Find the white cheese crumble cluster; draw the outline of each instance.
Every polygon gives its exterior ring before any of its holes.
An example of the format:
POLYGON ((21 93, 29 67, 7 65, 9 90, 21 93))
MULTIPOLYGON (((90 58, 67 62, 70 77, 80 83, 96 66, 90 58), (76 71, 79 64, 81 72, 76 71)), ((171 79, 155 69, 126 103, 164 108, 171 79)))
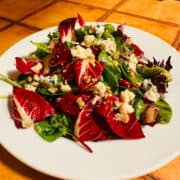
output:
POLYGON ((128 67, 131 72, 136 73, 136 67, 138 62, 138 58, 133 54, 132 54, 129 59, 128 63, 128 67))
POLYGON ((81 44, 86 46, 89 47, 92 45, 93 45, 93 44, 95 40, 96 39, 94 35, 85 35, 84 38, 83 42, 81 44))
POLYGON ((127 89, 123 91, 120 94, 120 100, 122 101, 116 101, 114 105, 115 110, 116 110, 120 111, 116 113, 115 116, 115 120, 118 121, 125 123, 128 123, 129 121, 129 114, 133 113, 134 111, 134 109, 132 105, 131 104, 131 103, 135 97, 135 94, 127 89))
POLYGON ((102 34, 103 34, 105 29, 103 25, 95 24, 97 25, 91 26, 90 25, 89 33, 94 33, 98 36, 102 36, 102 34))
POLYGON ((144 93, 144 97, 153 102, 155 102, 160 98, 160 94, 159 94, 156 86, 154 85, 153 84, 150 79, 145 79, 143 82, 143 86, 146 90, 145 95, 144 93))
POLYGON ((91 88, 93 93, 93 94, 103 98, 105 97, 105 98, 111 95, 112 95, 112 93, 110 87, 105 85, 103 82, 99 82, 97 83, 91 88))
POLYGON ((89 48, 85 48, 80 45, 77 45, 72 48, 71 49, 71 53, 74 58, 79 59, 95 59, 95 57, 91 49, 89 48))
POLYGON ((41 63, 39 61, 37 64, 31 67, 31 70, 35 73, 39 73, 40 71, 43 67, 41 63))
POLYGON ((101 47, 101 49, 102 49, 110 54, 114 54, 116 51, 116 43, 111 39, 109 38, 105 40, 101 39, 97 40, 94 44, 101 47))
POLYGON ((29 80, 28 81, 29 83, 25 85, 25 89, 28 90, 33 91, 35 92, 40 84, 43 84, 47 89, 50 93, 56 93, 58 89, 58 88, 63 92, 69 92, 71 91, 71 87, 70 86, 67 82, 67 81, 62 82, 58 82, 58 75, 55 74, 51 76, 49 74, 48 76, 40 75, 35 74, 33 77, 29 76, 29 80))

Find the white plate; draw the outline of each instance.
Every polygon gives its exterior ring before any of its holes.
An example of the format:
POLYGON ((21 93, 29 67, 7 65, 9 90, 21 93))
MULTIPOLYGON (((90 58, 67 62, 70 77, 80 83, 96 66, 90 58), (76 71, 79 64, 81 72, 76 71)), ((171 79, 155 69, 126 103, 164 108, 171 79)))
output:
MULTIPOLYGON (((124 179, 139 176, 152 171, 173 159, 180 152, 180 119, 179 121, 180 113, 180 101, 179 97, 180 89, 180 56, 178 52, 169 45, 156 37, 140 30, 126 26, 125 31, 129 36, 133 38, 136 43, 144 50, 146 57, 150 58, 155 57, 158 59, 167 59, 168 55, 172 56, 172 62, 173 66, 172 75, 174 79, 169 88, 167 98, 173 109, 173 116, 171 122, 166 125, 156 125, 154 128, 148 127, 143 128, 146 138, 138 140, 116 140, 100 142, 88 142, 87 144, 95 151, 91 154, 81 148, 74 142, 65 138, 61 138, 53 143, 49 143, 42 140, 35 132, 32 128, 25 130, 20 130, 15 128, 13 121, 10 116, 7 100, 0 100, 0 140, 3 146, 13 155, 18 159, 33 168, 42 172, 56 177, 72 179, 109 180, 124 179)), ((36 41, 47 41, 47 34, 54 29, 54 27, 39 32, 27 37, 16 44, 2 55, 0 62, 1 73, 6 75, 11 74, 15 71, 15 62, 14 58, 17 56, 23 56, 34 50, 35 48, 30 42, 31 40, 36 41)), ((12 87, 1 81, 0 84, 0 95, 6 95, 11 93, 12 87)))

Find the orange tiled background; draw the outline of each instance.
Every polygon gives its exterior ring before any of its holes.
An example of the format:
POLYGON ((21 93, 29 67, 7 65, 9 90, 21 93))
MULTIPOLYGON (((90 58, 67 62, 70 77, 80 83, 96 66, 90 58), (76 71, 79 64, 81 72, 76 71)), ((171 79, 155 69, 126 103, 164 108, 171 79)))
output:
MULTIPOLYGON (((0 0, 0 55, 12 45, 22 38, 37 31, 48 27, 57 25, 62 19, 73 16, 79 13, 83 16, 86 21, 106 21, 120 23, 124 23, 142 29, 155 35, 167 42, 179 51, 180 51, 180 0, 17 0, 0 0)), ((55 179, 35 171, 24 165, 9 154, 4 148, 0 146, 0 179, 5 180, 24 180, 33 179, 44 180, 55 179)), ((149 174, 133 180, 180 180, 180 156, 171 162, 163 167, 149 174)))

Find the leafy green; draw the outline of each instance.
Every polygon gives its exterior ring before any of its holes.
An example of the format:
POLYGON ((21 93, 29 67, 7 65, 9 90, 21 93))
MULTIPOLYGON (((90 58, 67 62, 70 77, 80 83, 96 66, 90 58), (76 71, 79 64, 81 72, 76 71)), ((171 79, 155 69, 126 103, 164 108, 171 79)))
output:
POLYGON ((156 102, 155 103, 158 107, 159 108, 158 112, 157 121, 158 122, 161 124, 165 124, 169 122, 171 120, 172 114, 172 110, 169 104, 163 99, 161 99, 156 102))
POLYGON ((82 42, 84 40, 84 36, 89 34, 88 31, 89 27, 87 26, 83 27, 85 28, 80 28, 76 30, 75 31, 76 40, 79 42, 82 42))
POLYGON ((113 65, 112 62, 112 57, 107 54, 103 49, 98 55, 98 60, 105 62, 106 65, 112 66, 113 65))
POLYGON ((38 47, 37 48, 37 49, 34 53, 35 56, 41 59, 46 57, 47 55, 51 54, 51 52, 48 47, 48 43, 35 42, 31 41, 32 44, 38 47))
POLYGON ((114 41, 115 41, 115 40, 112 34, 107 31, 106 31, 102 34, 102 38, 105 39, 110 39, 114 41))
POLYGON ((19 84, 23 87, 25 87, 26 84, 32 83, 33 78, 29 75, 20 74, 17 79, 18 84, 19 84))
POLYGON ((72 92, 74 93, 78 92, 79 88, 78 90, 78 87, 73 84, 70 84, 71 89, 70 91, 62 92, 60 88, 55 86, 53 87, 57 88, 57 91, 53 93, 49 91, 47 87, 45 85, 41 84, 40 84, 37 89, 36 92, 42 95, 43 97, 51 102, 53 102, 56 97, 72 92))
POLYGON ((154 76, 154 75, 158 73, 162 73, 166 78, 167 83, 168 82, 172 81, 172 77, 170 73, 165 69, 155 65, 151 67, 143 66, 137 66, 137 69, 140 74, 145 78, 150 78, 154 76))
POLYGON ((45 98, 46 96, 48 100, 48 96, 50 99, 50 97, 57 96, 65 94, 63 93, 59 91, 58 91, 54 93, 53 93, 49 91, 48 91, 47 87, 41 85, 39 86, 38 87, 36 91, 38 93, 44 96, 45 98))
POLYGON ((121 48, 122 50, 122 46, 123 42, 121 37, 120 36, 116 36, 114 37, 116 44, 116 50, 118 51, 122 51, 121 48))
POLYGON ((115 27, 113 25, 109 24, 105 24, 104 26, 105 30, 105 32, 109 32, 111 34, 115 32, 115 27))
POLYGON ((0 80, 1 80, 13 86, 18 87, 20 88, 21 86, 19 83, 10 79, 4 75, 0 73, 0 80))
POLYGON ((143 79, 143 77, 139 74, 137 74, 137 73, 132 76, 129 74, 127 69, 125 65, 121 64, 120 67, 122 74, 123 78, 128 80, 129 81, 134 85, 135 85, 142 81, 143 79))
POLYGON ((51 40, 59 40, 59 32, 58 31, 54 31, 54 32, 51 33, 51 31, 48 35, 48 38, 51 40))
POLYGON ((73 131, 71 118, 63 113, 59 114, 55 114, 52 116, 42 121, 35 124, 35 130, 38 134, 40 137, 49 142, 51 142, 57 139, 57 138, 67 136, 72 134, 72 130, 73 131))
POLYGON ((38 47, 36 48, 38 48, 42 51, 46 53, 50 54, 51 52, 48 47, 48 43, 39 42, 35 42, 31 41, 31 43, 36 46, 38 47))
POLYGON ((71 42, 65 41, 64 43, 66 47, 68 47, 70 49, 74 47, 73 43, 71 42))
POLYGON ((103 73, 104 81, 106 81, 111 87, 113 89, 117 87, 118 87, 119 84, 118 79, 119 81, 119 77, 116 76, 113 72, 109 66, 105 66, 103 73))
POLYGON ((121 76, 121 72, 119 67, 114 65, 113 62, 112 57, 108 55, 105 51, 102 50, 99 54, 98 56, 98 60, 105 62, 105 65, 106 63, 103 73, 104 82, 105 81, 110 85, 113 90, 117 87, 118 87, 119 83, 119 80, 121 76))
POLYGON ((137 120, 140 120, 141 118, 141 116, 144 110, 144 102, 142 98, 136 98, 134 102, 135 114, 137 120))

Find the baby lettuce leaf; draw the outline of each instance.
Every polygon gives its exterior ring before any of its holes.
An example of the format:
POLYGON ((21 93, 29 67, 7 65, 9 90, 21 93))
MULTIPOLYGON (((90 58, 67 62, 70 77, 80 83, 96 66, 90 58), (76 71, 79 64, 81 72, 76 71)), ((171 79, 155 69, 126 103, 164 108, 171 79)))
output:
POLYGON ((60 36, 59 37, 59 32, 58 31, 54 31, 54 32, 51 33, 51 31, 48 35, 48 37, 50 41, 53 40, 59 40, 60 36))
POLYGON ((66 136, 72 133, 72 122, 70 117, 62 113, 60 114, 55 114, 52 116, 40 122, 36 123, 35 127, 35 131, 37 132, 40 137, 49 142, 51 142, 57 139, 57 138, 66 136))
POLYGON ((158 113, 157 122, 161 123, 159 124, 164 124, 168 123, 171 119, 172 115, 172 110, 170 106, 167 101, 163 100, 165 99, 161 99, 159 100, 155 103, 158 107, 159 108, 158 113))
POLYGON ((0 80, 1 80, 15 87, 19 87, 20 88, 21 87, 21 83, 20 85, 19 82, 14 81, 4 75, 0 73, 0 80))
POLYGON ((37 49, 34 53, 36 57, 42 59, 40 58, 44 58, 48 55, 52 53, 51 52, 48 47, 48 43, 39 42, 35 42, 31 41, 31 43, 37 47, 37 49))
POLYGON ((80 28, 75 30, 74 32, 75 32, 76 39, 78 42, 82 42, 84 40, 84 36, 89 34, 88 30, 89 32, 89 27, 87 26, 83 27, 85 28, 80 28))
POLYGON ((105 39, 110 39, 115 42, 115 40, 112 34, 107 31, 106 31, 102 34, 102 38, 105 39))
POLYGON ((88 152, 92 153, 92 151, 90 147, 77 137, 73 134, 73 126, 72 119, 68 116, 63 113, 59 113, 61 114, 55 114, 48 118, 43 121, 36 123, 34 129, 35 127, 35 130, 38 134, 40 137, 49 142, 52 142, 61 137, 63 137, 67 136, 72 138, 81 144, 88 152))
POLYGON ((113 62, 112 57, 108 55, 105 51, 101 51, 98 56, 98 60, 105 62, 105 67, 103 73, 103 77, 105 82, 110 85, 113 90, 117 87, 118 87, 119 83, 119 80, 121 76, 121 72, 119 67, 114 65, 112 62, 113 62))
POLYGON ((144 102, 142 98, 136 98, 134 102, 135 113, 136 119, 140 120, 141 118, 141 116, 144 110, 144 102))
POLYGON ((169 71, 168 71, 164 68, 163 68, 155 65, 151 67, 143 66, 137 66, 137 69, 140 74, 145 78, 152 78, 155 74, 160 73, 162 73, 166 78, 166 82, 168 82, 172 81, 172 77, 169 71))
POLYGON ((111 34, 115 32, 115 27, 113 25, 109 24, 105 24, 104 26, 105 30, 105 32, 109 32, 111 34))
POLYGON ((98 56, 98 60, 102 61, 107 65, 112 66, 113 65, 112 62, 112 57, 107 54, 103 49, 99 54, 98 56))
POLYGON ((118 87, 119 83, 118 79, 119 79, 113 72, 109 66, 105 66, 103 73, 104 81, 108 83, 111 87, 113 89, 117 87, 118 87))
POLYGON ((143 79, 143 77, 139 74, 137 73, 132 76, 129 74, 127 69, 125 65, 121 64, 120 67, 122 74, 123 78, 128 80, 129 81, 134 85, 135 85, 142 81, 143 79))
POLYGON ((36 48, 42 49, 40 50, 46 53, 50 54, 51 52, 48 47, 48 43, 39 42, 35 42, 31 41, 32 44, 36 46, 38 47, 36 48))
POLYGON ((121 38, 122 37, 116 36, 115 35, 116 48, 117 51, 121 51, 123 42, 121 38))

